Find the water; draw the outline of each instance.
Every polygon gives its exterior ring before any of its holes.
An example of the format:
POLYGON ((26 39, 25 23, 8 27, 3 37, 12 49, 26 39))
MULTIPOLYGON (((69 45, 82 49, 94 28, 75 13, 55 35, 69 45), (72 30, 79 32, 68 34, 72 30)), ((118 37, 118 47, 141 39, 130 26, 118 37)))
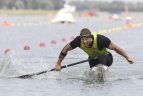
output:
MULTIPOLYGON (((111 51, 114 57, 114 61, 113 65, 109 69, 110 74, 108 80, 105 84, 99 84, 93 81, 88 81, 84 76, 84 72, 89 70, 88 62, 64 69, 62 71, 59 76, 57 72, 48 72, 39 76, 35 76, 31 79, 27 79, 9 78, 9 76, 0 78, 0 95, 5 96, 32 96, 30 95, 39 96, 55 96, 59 95, 66 96, 73 96, 73 94, 76 96, 108 96, 142 96, 143 84, 143 77, 142 72, 143 74, 142 65, 143 61, 142 60, 143 46, 142 42, 143 40, 142 36, 143 36, 142 30, 143 30, 142 26, 138 27, 129 29, 125 29, 115 32, 108 33, 104 34, 110 38, 114 42, 120 46, 126 51, 135 59, 135 63, 131 65, 122 57, 113 51, 111 51)), ((16 52, 18 60, 22 60, 22 63, 13 65, 15 67, 10 67, 11 69, 15 68, 15 76, 21 74, 37 72, 54 68, 57 59, 60 52, 65 45, 71 41, 71 36, 79 35, 79 31, 84 27, 90 28, 93 31, 98 31, 98 30, 111 28, 121 26, 125 23, 123 20, 119 21, 108 21, 93 19, 92 20, 86 19, 83 20, 78 18, 78 22, 74 24, 52 24, 47 20, 46 16, 44 16, 32 18, 32 16, 27 17, 21 16, 15 16, 11 17, 7 16, 3 18, 13 23, 18 23, 22 26, 15 26, 6 28, 0 26, 1 31, 0 32, 0 39, 1 37, 0 44, 1 44, 0 49, 0 56, 2 61, 4 55, 4 51, 6 48, 10 48, 16 52), (24 22, 38 22, 39 25, 22 25, 24 22), (24 45, 28 44, 32 49, 28 51, 23 50, 24 45), (45 42, 46 47, 39 47, 39 42, 45 42), (51 40, 56 40, 57 44, 52 46, 51 40), (66 38, 66 41, 64 42, 61 41, 62 38, 66 38), (45 21, 47 23, 41 23, 45 21), (42 62, 39 60, 43 60, 42 62), (23 73, 17 73, 22 72, 23 73)), ((87 57, 80 49, 76 49, 71 51, 64 60, 62 65, 69 64, 83 60, 87 59, 87 57)), ((143 18, 139 18, 134 20, 134 21, 138 22, 143 20, 143 18)), ((2 19, 0 22, 3 22, 2 19)))

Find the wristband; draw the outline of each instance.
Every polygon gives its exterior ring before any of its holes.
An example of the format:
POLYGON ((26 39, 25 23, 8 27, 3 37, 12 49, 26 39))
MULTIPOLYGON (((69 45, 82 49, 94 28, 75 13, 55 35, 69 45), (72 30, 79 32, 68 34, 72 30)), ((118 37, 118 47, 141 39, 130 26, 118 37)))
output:
POLYGON ((62 52, 61 51, 61 55, 65 57, 67 54, 66 54, 62 52))

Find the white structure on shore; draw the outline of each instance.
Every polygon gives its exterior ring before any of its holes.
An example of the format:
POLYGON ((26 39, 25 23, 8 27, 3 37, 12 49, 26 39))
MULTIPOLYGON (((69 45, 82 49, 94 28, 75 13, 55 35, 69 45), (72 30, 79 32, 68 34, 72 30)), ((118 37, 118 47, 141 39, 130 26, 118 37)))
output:
POLYGON ((75 8, 76 7, 72 6, 66 4, 65 3, 64 8, 60 9, 56 16, 52 21, 54 23, 75 23, 75 20, 73 14, 75 12, 75 8))

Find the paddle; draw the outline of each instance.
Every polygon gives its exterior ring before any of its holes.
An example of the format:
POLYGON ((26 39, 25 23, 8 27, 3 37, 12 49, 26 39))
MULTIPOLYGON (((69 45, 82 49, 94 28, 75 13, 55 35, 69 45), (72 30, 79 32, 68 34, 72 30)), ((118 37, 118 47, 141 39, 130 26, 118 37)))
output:
MULTIPOLYGON (((19 78, 31 78, 33 76, 38 75, 52 71, 53 71, 57 70, 54 68, 50 70, 47 70, 36 73, 28 74, 16 77, 19 78)), ((96 58, 91 58, 93 59, 88 59, 77 62, 66 65, 61 66, 61 69, 65 68, 76 65, 89 61, 94 59, 98 59, 96 58)))

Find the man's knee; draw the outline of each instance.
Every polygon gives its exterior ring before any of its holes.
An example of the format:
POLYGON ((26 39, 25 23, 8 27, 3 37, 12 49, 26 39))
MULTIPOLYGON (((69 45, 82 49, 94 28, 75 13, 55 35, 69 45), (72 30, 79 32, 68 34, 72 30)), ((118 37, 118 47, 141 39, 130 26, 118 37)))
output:
POLYGON ((101 55, 98 57, 99 62, 106 62, 107 61, 106 58, 107 60, 107 55, 103 55, 105 54, 101 55))
POLYGON ((107 57, 107 55, 105 54, 101 54, 103 55, 99 55, 98 58, 100 59, 101 58, 102 59, 107 57))
POLYGON ((111 65, 109 61, 111 61, 107 59, 109 59, 108 55, 104 54, 102 56, 101 54, 98 58, 98 63, 101 64, 108 66, 110 66, 111 65))

